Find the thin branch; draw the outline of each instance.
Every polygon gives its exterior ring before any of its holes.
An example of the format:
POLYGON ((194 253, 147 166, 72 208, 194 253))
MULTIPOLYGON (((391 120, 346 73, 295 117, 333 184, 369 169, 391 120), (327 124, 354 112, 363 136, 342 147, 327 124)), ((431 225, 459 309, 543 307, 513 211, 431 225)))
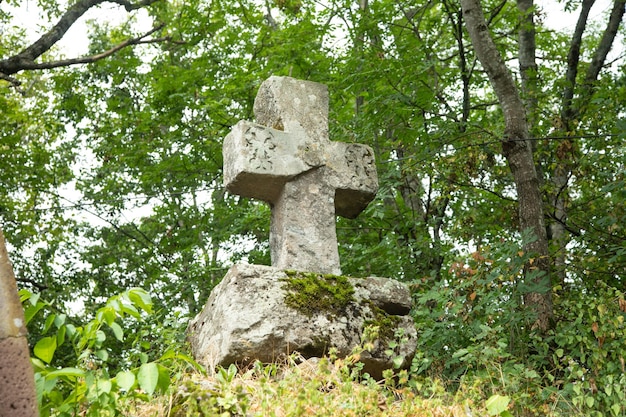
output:
POLYGON ((490 26, 493 21, 502 11, 507 2, 507 0, 501 0, 501 2, 497 5, 494 8, 491 12, 489 16, 486 20, 487 22, 487 26, 490 26))
POLYGON ((160 0, 143 0, 134 3, 129 1, 123 0, 106 0, 112 3, 118 4, 122 6, 129 12, 148 6, 160 0))
POLYGON ((602 38, 595 52, 590 65, 589 66, 585 78, 585 90, 590 90, 592 85, 597 79, 615 39, 621 22, 626 10, 626 2, 623 0, 614 0, 614 4, 609 19, 608 23, 602 38))
POLYGON ((606 28, 589 65, 580 91, 578 96, 581 100, 574 109, 572 101, 573 95, 573 86, 568 85, 574 81, 576 74, 570 75, 569 73, 571 64, 568 57, 568 76, 566 88, 570 87, 572 91, 565 91, 562 113, 562 117, 566 128, 569 128, 568 123, 573 120, 580 119, 580 115, 585 111, 586 106, 591 100, 593 93, 593 87, 599 76, 600 72, 605 65, 607 57, 613 45, 620 25, 626 10, 626 2, 623 0, 614 0, 613 7, 606 28))
MULTIPOLYGON (((546 213, 545 218, 553 221, 559 224, 566 230, 573 235, 577 237, 581 237, 583 235, 582 234, 581 230, 585 230, 581 228, 580 229, 580 226, 578 230, 569 225, 565 220, 558 217, 555 214, 551 213, 546 213)), ((564 250, 564 247, 561 247, 560 250, 564 250)), ((578 226, 575 223, 574 226, 578 226)))
POLYGON ((266 19, 268 23, 273 30, 277 30, 278 29, 278 25, 274 19, 271 13, 271 7, 268 0, 265 0, 265 5, 267 12, 265 16, 266 19))
POLYGON ((562 95, 563 99, 562 101, 561 118, 567 130, 573 114, 572 103, 575 88, 583 34, 587 23, 589 14, 595 0, 583 0, 581 10, 571 41, 567 59, 567 66, 565 83, 562 95))
POLYGON ((42 284, 30 278, 19 277, 15 277, 17 282, 27 283, 34 287, 35 288, 40 292, 41 292, 49 288, 46 284, 42 284))
POLYGON ((21 82, 15 78, 11 77, 10 76, 5 74, 2 72, 0 72, 0 79, 7 81, 16 87, 21 85, 21 82))
POLYGON ((13 74, 21 70, 24 64, 32 62, 48 50, 63 37, 72 25, 89 9, 104 2, 106 0, 79 0, 70 7, 61 17, 55 26, 36 41, 21 52, 14 56, 0 63, 0 70, 7 74, 13 74))
POLYGON ((165 25, 161 24, 143 35, 135 38, 129 39, 105 51, 98 54, 82 57, 48 62, 38 63, 31 62, 23 67, 24 70, 35 70, 50 69, 80 64, 85 64, 92 63, 110 56, 122 49, 128 46, 132 45, 147 44, 163 42, 170 40, 170 38, 168 37, 149 39, 143 39, 162 29, 165 25))
POLYGON ((518 203, 518 200, 514 198, 508 197, 500 193, 485 186, 479 184, 475 184, 471 182, 465 182, 457 181, 447 178, 447 182, 456 186, 466 188, 473 188, 487 193, 493 195, 502 200, 511 202, 518 203))

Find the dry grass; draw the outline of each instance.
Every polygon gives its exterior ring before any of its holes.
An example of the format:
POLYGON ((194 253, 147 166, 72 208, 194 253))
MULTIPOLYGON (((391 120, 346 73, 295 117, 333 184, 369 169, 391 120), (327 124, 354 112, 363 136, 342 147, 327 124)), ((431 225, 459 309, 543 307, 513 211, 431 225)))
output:
POLYGON ((470 411, 470 404, 444 405, 440 396, 425 399, 402 373, 382 381, 375 381, 370 378, 360 378, 354 364, 354 358, 332 361, 325 358, 320 360, 306 360, 297 364, 293 361, 278 366, 256 364, 247 369, 222 369, 212 375, 204 375, 197 373, 187 374, 171 389, 169 394, 156 397, 149 403, 129 404, 127 415, 141 417, 226 416, 265 416, 277 417, 306 416, 351 417, 374 416, 380 417, 395 416, 466 417, 472 415, 485 415, 478 410, 470 411))

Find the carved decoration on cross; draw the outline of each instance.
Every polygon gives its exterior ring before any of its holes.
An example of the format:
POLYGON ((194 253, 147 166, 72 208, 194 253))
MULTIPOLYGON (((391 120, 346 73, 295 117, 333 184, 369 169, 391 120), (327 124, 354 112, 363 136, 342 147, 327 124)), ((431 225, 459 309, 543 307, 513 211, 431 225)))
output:
POLYGON ((254 104, 254 112, 257 122, 239 121, 224 140, 223 148, 224 166, 224 184, 231 193, 268 202, 271 208, 270 245, 272 265, 278 268, 337 274, 341 273, 337 243, 335 215, 353 219, 366 207, 376 194, 378 183, 373 150, 365 145, 330 141, 328 129, 328 91, 326 85, 285 77, 272 76, 261 85, 254 104))

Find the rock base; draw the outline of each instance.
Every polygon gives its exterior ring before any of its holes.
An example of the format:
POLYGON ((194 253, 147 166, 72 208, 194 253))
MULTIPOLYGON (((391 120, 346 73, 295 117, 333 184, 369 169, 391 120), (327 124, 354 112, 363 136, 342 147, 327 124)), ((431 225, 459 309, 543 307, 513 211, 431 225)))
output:
POLYGON ((416 349, 416 332, 413 320, 409 314, 412 304, 408 287, 397 281, 379 277, 353 278, 283 270, 267 266, 241 264, 232 267, 221 282, 216 286, 203 310, 190 324, 187 331, 193 354, 197 361, 208 367, 227 366, 233 363, 244 365, 257 360, 266 363, 280 361, 286 355, 297 352, 305 358, 320 357, 328 353, 330 347, 335 348, 340 358, 349 355, 362 341, 363 330, 368 326, 377 326, 379 331, 372 348, 361 353, 364 371, 376 378, 380 377, 383 370, 393 368, 394 362, 402 368, 409 368, 416 349), (403 339, 391 357, 385 353, 391 341, 395 341, 400 333, 403 339))

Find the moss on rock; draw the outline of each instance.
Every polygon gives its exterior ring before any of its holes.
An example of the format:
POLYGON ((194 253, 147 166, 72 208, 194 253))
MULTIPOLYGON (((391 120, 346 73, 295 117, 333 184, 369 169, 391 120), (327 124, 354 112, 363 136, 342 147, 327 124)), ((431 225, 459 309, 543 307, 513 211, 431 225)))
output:
POLYGON ((378 336, 381 342, 387 342, 394 339, 396 331, 400 325, 401 319, 399 316, 390 314, 375 305, 371 302, 368 303, 373 315, 372 319, 364 321, 364 327, 370 326, 374 326, 378 327, 378 336))
POLYGON ((286 284, 286 292, 285 301, 286 305, 299 311, 308 316, 318 313, 323 312, 336 316, 342 313, 350 302, 355 302, 354 289, 347 277, 328 274, 323 274, 288 270, 285 272, 287 276, 285 280, 286 284))

